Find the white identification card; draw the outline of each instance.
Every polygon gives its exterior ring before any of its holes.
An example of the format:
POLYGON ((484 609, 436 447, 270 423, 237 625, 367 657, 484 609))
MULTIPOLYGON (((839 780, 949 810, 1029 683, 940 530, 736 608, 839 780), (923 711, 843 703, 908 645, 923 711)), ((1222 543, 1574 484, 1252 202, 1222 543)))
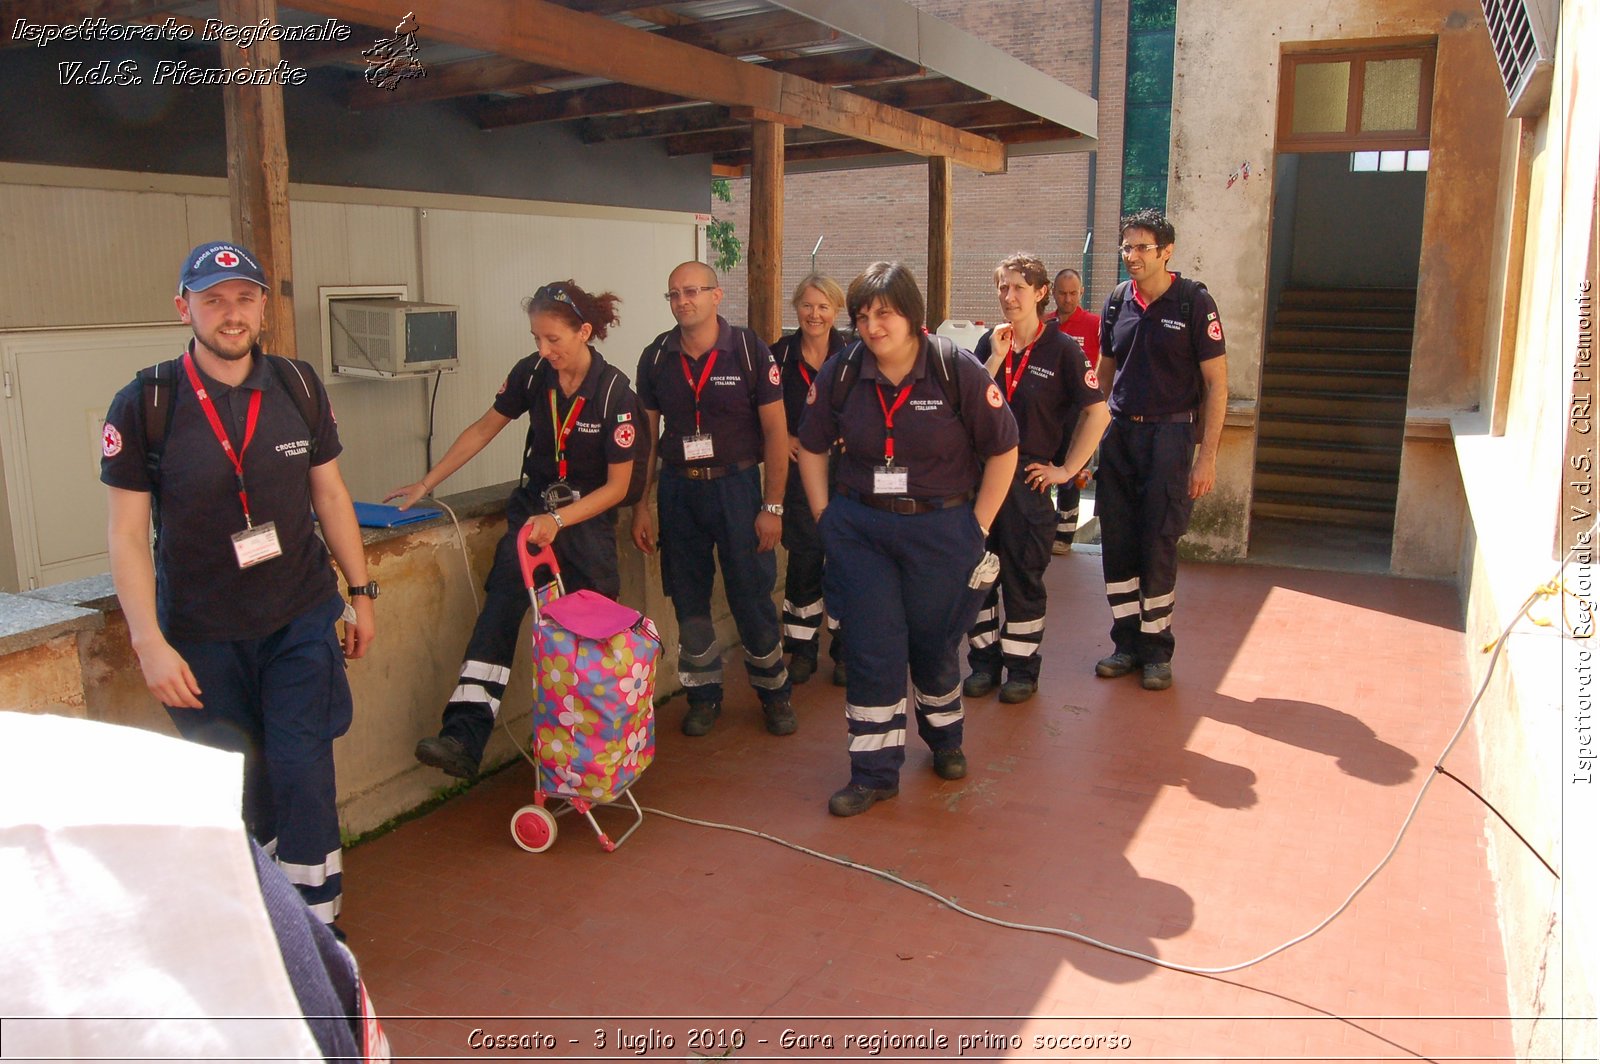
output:
POLYGON ((710 434, 699 433, 683 437, 683 445, 684 459, 687 461, 706 460, 714 457, 713 440, 710 434))
POLYGON ((282 555, 282 550, 274 523, 269 522, 234 534, 232 540, 239 567, 244 569, 282 555))
POLYGON ((873 493, 879 495, 905 495, 908 491, 908 471, 906 467, 890 464, 874 467, 873 476, 873 493))

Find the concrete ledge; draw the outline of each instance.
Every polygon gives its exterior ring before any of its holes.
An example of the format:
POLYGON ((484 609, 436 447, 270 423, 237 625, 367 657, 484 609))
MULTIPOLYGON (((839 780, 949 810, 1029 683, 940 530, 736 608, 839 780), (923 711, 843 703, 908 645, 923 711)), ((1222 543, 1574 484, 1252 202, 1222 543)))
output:
POLYGON ((104 628, 104 616, 99 610, 82 608, 29 595, 0 593, 0 655, 8 655, 44 644, 59 636, 104 628))

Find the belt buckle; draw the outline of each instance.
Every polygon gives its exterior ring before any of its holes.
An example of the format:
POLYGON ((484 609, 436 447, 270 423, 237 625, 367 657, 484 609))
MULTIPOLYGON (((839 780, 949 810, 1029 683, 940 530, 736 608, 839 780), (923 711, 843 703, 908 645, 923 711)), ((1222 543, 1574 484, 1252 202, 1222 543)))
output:
POLYGON ((917 500, 903 496, 892 496, 891 501, 891 512, 900 515, 916 515, 917 500))
POLYGON ((684 471, 686 476, 690 479, 701 480, 708 479, 706 475, 707 471, 704 467, 685 467, 684 471))

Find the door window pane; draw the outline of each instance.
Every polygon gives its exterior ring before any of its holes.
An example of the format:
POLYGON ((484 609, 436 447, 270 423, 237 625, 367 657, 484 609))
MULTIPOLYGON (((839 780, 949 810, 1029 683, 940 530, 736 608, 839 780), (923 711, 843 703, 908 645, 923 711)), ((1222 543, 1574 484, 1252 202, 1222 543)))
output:
POLYGON ((1362 111, 1360 129, 1364 132, 1403 131, 1417 128, 1419 97, 1422 73, 1422 59, 1412 57, 1387 60, 1372 60, 1364 64, 1362 111))
POLYGON ((1379 165, 1379 151, 1358 151, 1351 154, 1351 172, 1377 172, 1379 165))
POLYGON ((1406 168, 1406 152, 1401 150, 1383 151, 1380 155, 1379 170, 1383 172, 1403 172, 1406 168))
POLYGON ((1351 65, 1349 61, 1319 63, 1300 63, 1295 66, 1294 83, 1292 131, 1297 134, 1318 133, 1339 133, 1345 131, 1348 108, 1351 65))
POLYGON ((1412 150, 1407 153, 1407 161, 1406 170, 1416 172, 1426 172, 1429 168, 1429 151, 1425 149, 1412 150))

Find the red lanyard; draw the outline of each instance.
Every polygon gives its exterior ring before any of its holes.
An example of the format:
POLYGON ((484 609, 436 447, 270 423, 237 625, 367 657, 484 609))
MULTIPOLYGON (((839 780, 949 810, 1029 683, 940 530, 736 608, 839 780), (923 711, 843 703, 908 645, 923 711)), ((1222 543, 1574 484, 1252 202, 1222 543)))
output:
POLYGON ((796 366, 802 378, 808 389, 811 385, 816 371, 810 369, 802 356, 797 359, 796 366))
POLYGON ((242 455, 249 447, 255 431, 262 399, 262 390, 253 390, 248 409, 245 433, 242 445, 237 453, 230 441, 212 400, 205 389, 193 364, 192 356, 186 352, 182 360, 192 386, 208 421, 225 454, 235 470, 241 504, 248 529, 253 527, 244 478, 242 455))
POLYGON ((876 384, 876 391, 885 419, 886 430, 885 449, 885 464, 892 464, 894 455, 893 421, 894 415, 907 400, 912 389, 911 381, 907 381, 901 389, 894 403, 890 406, 884 399, 881 384, 876 384))
POLYGON ((1007 351, 1005 366, 1005 376, 1006 400, 1010 402, 1020 384, 1020 380, 1027 367, 1032 352, 1044 330, 1044 326, 1042 322, 1033 341, 1028 345, 1013 375, 1012 362, 1013 349, 1007 351))
POLYGON ((566 443, 574 428, 585 402, 585 397, 581 396, 577 397, 572 406, 564 423, 558 417, 557 399, 554 385, 549 390, 549 398, 552 422, 556 437, 556 455, 558 467, 558 480, 566 481, 567 475, 566 443))
POLYGON ((697 435, 701 434, 701 422, 700 399, 702 391, 710 377, 716 359, 717 351, 714 347, 708 356, 698 384, 694 381, 690 367, 690 360, 686 354, 681 354, 683 373, 693 392, 695 404, 695 430, 697 435))

